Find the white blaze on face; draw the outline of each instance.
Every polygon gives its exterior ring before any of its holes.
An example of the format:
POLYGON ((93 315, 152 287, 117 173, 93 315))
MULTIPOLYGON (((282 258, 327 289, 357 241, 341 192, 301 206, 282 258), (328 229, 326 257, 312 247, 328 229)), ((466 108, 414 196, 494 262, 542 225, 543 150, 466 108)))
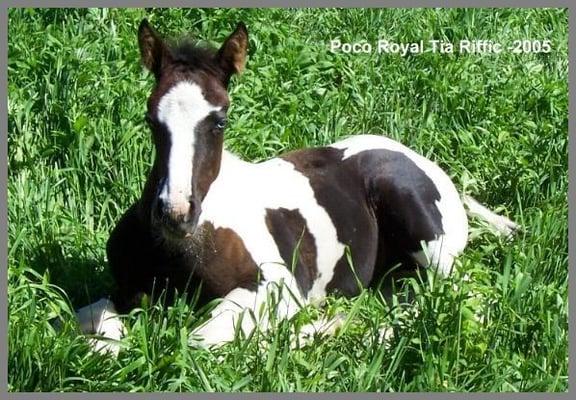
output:
POLYGON ((161 99, 158 106, 158 120, 167 127, 170 143, 167 167, 167 175, 160 193, 160 198, 172 212, 179 214, 187 214, 189 207, 189 200, 192 193, 192 185, 195 133, 195 127, 212 112, 221 109, 207 101, 204 97, 200 86, 192 82, 185 81, 179 83, 169 90, 161 99))

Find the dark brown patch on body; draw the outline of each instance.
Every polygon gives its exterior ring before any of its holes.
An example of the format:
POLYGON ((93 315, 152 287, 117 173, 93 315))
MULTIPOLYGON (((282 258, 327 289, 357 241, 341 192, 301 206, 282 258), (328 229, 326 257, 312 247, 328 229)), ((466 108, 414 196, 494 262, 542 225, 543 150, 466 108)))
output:
POLYGON ((306 221, 297 209, 291 210, 284 208, 266 209, 266 224, 278 247, 280 254, 286 265, 295 277, 302 294, 306 297, 311 288, 318 274, 316 262, 317 254, 316 243, 307 226, 306 221))
POLYGON ((366 177, 366 187, 368 198, 383 228, 398 239, 397 243, 403 250, 411 252, 420 250, 420 241, 430 241, 444 233, 442 225, 442 216, 435 203, 442 198, 434 182, 407 156, 400 152, 381 149, 361 151, 345 161, 350 167, 358 170, 361 175, 366 177))
POLYGON ((337 263, 333 279, 327 286, 327 292, 339 292, 348 296, 357 295, 372 280, 377 251, 377 230, 376 219, 367 204, 363 178, 356 169, 346 168, 342 161, 344 150, 328 147, 299 150, 285 154, 281 158, 292 163, 298 171, 308 178, 318 204, 326 210, 336 228, 338 241, 349 247, 354 269, 349 264, 345 253, 337 263))
POLYGON ((205 238, 203 241, 205 246, 202 250, 202 260, 197 272, 211 293, 218 297, 223 297, 235 288, 244 288, 249 290, 256 291, 263 278, 260 270, 245 246, 241 237, 234 231, 228 228, 215 228, 210 222, 204 222, 199 228, 205 238))

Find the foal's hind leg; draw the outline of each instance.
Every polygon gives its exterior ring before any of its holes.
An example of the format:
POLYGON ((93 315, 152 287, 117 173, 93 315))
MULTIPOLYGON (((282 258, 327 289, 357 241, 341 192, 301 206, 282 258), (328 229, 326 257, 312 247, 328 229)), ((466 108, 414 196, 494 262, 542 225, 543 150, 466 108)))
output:
POLYGON ((358 170, 364 181, 368 204, 372 206, 378 222, 379 232, 379 263, 389 265, 390 259, 399 259, 404 262, 408 256, 422 266, 436 266, 441 274, 446 275, 450 273, 453 260, 466 246, 468 232, 467 217, 458 192, 450 179, 439 166, 397 143, 384 138, 364 137, 364 145, 373 144, 373 149, 361 151, 348 158, 350 165, 358 170))
POLYGON ((382 191, 377 194, 377 212, 380 229, 380 246, 387 249, 394 249, 400 258, 407 256, 416 262, 419 266, 435 268, 443 277, 451 273, 454 260, 465 248, 468 236, 468 220, 459 195, 451 181, 437 166, 433 165, 427 174, 416 168, 400 176, 389 173, 384 173, 374 181, 382 191))

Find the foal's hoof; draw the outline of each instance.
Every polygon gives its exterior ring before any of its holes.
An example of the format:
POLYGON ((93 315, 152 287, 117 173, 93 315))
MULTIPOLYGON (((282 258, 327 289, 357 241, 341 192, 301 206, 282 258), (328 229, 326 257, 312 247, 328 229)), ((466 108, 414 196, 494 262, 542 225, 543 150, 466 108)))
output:
POLYGON ((120 342, 121 341, 103 337, 99 338, 94 337, 89 339, 89 343, 92 349, 92 351, 101 354, 107 354, 111 355, 115 357, 118 355, 121 348, 120 342))
POLYGON ((339 314, 331 319, 324 317, 319 320, 313 321, 301 328, 296 337, 293 337, 290 348, 295 349, 312 344, 312 343, 316 337, 325 338, 329 336, 332 336, 343 326, 347 316, 343 314, 339 314))
POLYGON ((188 346, 195 349, 204 350, 208 350, 210 347, 203 338, 198 337, 197 335, 191 334, 188 339, 188 346))
POLYGON ((507 218, 503 216, 499 216, 499 220, 495 221, 494 227, 500 235, 507 239, 511 239, 518 233, 522 231, 522 227, 518 224, 507 218))

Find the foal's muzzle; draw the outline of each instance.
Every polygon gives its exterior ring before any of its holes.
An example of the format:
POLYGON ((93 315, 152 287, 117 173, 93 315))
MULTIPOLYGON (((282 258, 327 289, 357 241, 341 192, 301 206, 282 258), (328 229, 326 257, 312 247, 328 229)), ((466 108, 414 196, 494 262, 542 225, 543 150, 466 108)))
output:
POLYGON ((193 233, 197 225, 198 219, 200 212, 200 207, 198 202, 191 200, 185 204, 180 204, 176 206, 166 202, 158 196, 154 202, 152 209, 152 220, 154 224, 161 229, 163 235, 168 237, 177 239, 193 233))

